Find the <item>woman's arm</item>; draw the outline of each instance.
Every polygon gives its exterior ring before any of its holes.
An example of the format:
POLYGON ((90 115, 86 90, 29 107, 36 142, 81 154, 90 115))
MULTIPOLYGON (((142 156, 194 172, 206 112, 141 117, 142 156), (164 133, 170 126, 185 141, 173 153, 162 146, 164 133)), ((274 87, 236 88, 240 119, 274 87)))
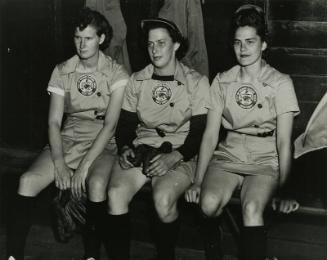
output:
POLYGON ((218 112, 213 110, 209 110, 206 128, 204 133, 200 148, 199 158, 197 166, 195 181, 195 183, 201 184, 210 160, 218 143, 220 127, 221 122, 221 118, 218 114, 218 112))
POLYGON ((221 114, 216 110, 209 110, 207 117, 207 122, 205 130, 203 136, 200 148, 199 157, 196 172, 194 184, 186 191, 185 195, 185 199, 189 202, 193 202, 198 203, 199 201, 199 196, 202 182, 210 160, 213 154, 218 142, 221 122, 221 114))
POLYGON ((97 157, 101 154, 105 147, 113 136, 114 136, 122 104, 124 94, 125 86, 117 89, 112 93, 106 113, 103 127, 98 134, 91 147, 82 160, 80 164, 73 177, 72 183, 73 193, 78 196, 81 195, 82 189, 85 191, 85 180, 88 174, 89 169, 92 164, 97 157))
POLYGON ((48 121, 48 131, 49 141, 51 149, 51 154, 54 165, 54 172, 55 182, 56 186, 60 189, 69 189, 70 185, 71 170, 67 166, 64 160, 63 150, 62 143, 62 138, 60 133, 64 111, 64 97, 55 93, 51 93, 50 102, 48 121))
POLYGON ((188 161, 192 158, 198 153, 201 142, 202 137, 206 124, 207 114, 202 114, 200 115, 192 116, 190 120, 190 129, 188 135, 187 135, 183 145, 169 153, 161 153, 150 160, 150 164, 146 171, 147 176, 160 176, 164 175, 171 169, 177 165, 181 160, 188 161))
POLYGON ((291 139, 293 124, 293 114, 292 112, 288 112, 277 116, 277 148, 279 160, 280 174, 280 182, 279 180, 280 187, 284 185, 289 174, 291 166, 292 151, 291 148, 291 139))

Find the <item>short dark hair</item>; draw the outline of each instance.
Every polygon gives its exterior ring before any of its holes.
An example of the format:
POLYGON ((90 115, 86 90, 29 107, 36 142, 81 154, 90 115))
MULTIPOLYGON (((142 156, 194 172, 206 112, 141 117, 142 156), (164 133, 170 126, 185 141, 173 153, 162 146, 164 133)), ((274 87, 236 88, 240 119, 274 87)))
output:
POLYGON ((104 50, 108 47, 112 37, 113 32, 111 26, 105 17, 100 13, 87 7, 83 7, 79 12, 74 22, 74 28, 80 28, 78 29, 82 31, 89 25, 95 28, 99 37, 103 34, 105 35, 105 39, 103 43, 100 45, 100 50, 104 50))
POLYGON ((249 4, 245 4, 247 5, 243 5, 236 10, 233 17, 232 21, 231 30, 231 40, 233 40, 236 30, 240 27, 249 26, 255 28, 257 33, 261 39, 263 41, 267 41, 268 31, 264 12, 262 8, 258 6, 249 4))
POLYGON ((176 52, 176 56, 178 60, 182 59, 185 55, 188 49, 188 42, 187 40, 182 34, 176 25, 176 24, 171 21, 161 18, 155 18, 151 19, 148 19, 142 20, 141 25, 144 35, 144 40, 147 45, 149 31, 153 29, 162 28, 166 29, 168 32, 171 38, 174 43, 176 42, 180 43, 180 46, 176 52))

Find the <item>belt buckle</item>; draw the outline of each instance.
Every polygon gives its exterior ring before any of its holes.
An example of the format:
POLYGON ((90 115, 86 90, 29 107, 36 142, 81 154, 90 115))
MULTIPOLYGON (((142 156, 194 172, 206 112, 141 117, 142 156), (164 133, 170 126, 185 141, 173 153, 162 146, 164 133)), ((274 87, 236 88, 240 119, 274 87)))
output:
POLYGON ((105 118, 105 116, 103 115, 97 115, 95 118, 95 119, 100 120, 104 120, 105 118))
POLYGON ((258 137, 262 137, 273 136, 274 132, 274 130, 272 130, 272 131, 260 133, 257 134, 258 137))

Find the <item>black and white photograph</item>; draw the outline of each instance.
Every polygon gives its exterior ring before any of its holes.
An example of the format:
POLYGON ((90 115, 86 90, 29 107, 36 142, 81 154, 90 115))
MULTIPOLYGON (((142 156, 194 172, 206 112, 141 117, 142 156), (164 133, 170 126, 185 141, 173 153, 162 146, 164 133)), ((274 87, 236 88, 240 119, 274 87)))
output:
POLYGON ((327 0, 0 0, 0 259, 9 260, 327 260, 327 0))

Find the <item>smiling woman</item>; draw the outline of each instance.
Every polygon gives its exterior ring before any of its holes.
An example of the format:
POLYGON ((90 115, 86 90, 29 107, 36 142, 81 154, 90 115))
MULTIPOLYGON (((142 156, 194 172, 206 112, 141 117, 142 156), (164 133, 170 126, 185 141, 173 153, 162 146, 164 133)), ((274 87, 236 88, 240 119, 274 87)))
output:
POLYGON ((284 185, 289 174, 291 162, 291 135, 294 116, 298 114, 299 110, 292 81, 289 76, 281 73, 267 64, 262 57, 263 51, 267 48, 266 35, 266 24, 263 11, 260 7, 253 5, 244 5, 235 11, 232 23, 232 35, 234 52, 238 64, 227 71, 217 74, 212 83, 211 90, 211 104, 208 114, 207 126, 202 141, 196 175, 195 184, 186 192, 186 197, 189 202, 199 202, 204 214, 212 218, 219 217, 230 200, 235 190, 240 189, 242 209, 243 225, 241 236, 241 254, 243 260, 262 260, 266 258, 266 234, 263 215, 265 209, 276 190, 284 185), (227 137, 218 144, 218 148, 215 152, 218 141, 221 124, 227 131, 227 137))

